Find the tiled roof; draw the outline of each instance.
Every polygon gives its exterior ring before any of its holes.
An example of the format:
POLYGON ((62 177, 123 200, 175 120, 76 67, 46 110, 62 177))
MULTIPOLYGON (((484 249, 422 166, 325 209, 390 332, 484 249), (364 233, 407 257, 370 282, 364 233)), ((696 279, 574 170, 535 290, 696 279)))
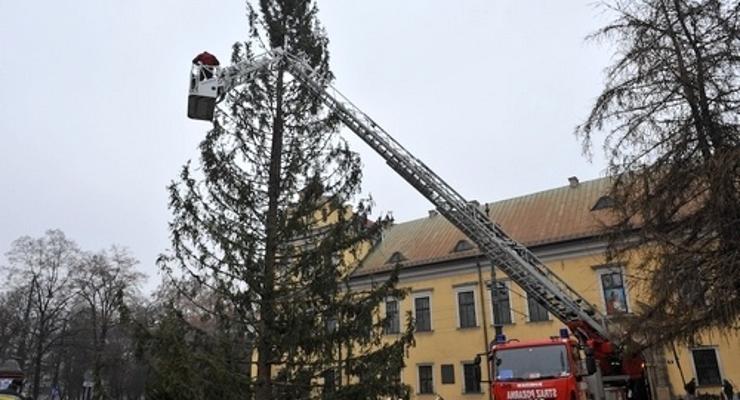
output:
MULTIPOLYGON (((535 246, 594 236, 602 230, 602 221, 607 210, 591 210, 599 199, 608 192, 610 181, 607 177, 579 183, 576 187, 566 186, 488 204, 490 218, 499 223, 510 236, 527 246, 535 246)), ((410 221, 395 224, 385 231, 382 239, 368 255, 353 275, 358 276, 388 270, 395 264, 388 260, 396 253, 400 253, 403 257, 402 267, 434 263, 452 259, 469 257, 479 254, 477 247, 471 250, 454 252, 455 247, 460 240, 467 239, 464 234, 451 224, 440 214, 410 221)))

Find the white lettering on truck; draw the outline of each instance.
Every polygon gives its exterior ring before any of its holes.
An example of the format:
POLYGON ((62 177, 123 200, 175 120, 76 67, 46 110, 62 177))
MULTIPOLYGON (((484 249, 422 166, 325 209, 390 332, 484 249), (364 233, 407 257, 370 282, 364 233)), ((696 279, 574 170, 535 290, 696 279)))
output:
POLYGON ((545 388, 543 389, 515 390, 507 391, 507 400, 523 400, 546 399, 557 398, 557 389, 553 388, 545 388))

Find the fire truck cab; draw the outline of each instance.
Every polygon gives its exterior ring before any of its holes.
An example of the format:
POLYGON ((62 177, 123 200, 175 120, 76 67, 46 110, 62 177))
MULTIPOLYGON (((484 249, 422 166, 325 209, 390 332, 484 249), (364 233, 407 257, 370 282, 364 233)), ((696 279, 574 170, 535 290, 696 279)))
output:
POLYGON ((582 353, 573 339, 556 337, 550 339, 521 342, 517 340, 498 340, 491 348, 489 371, 491 371, 491 389, 496 400, 588 400, 587 387, 580 383, 587 374, 582 363, 582 353))
POLYGON ((520 341, 515 339, 508 340, 500 334, 492 345, 488 355, 491 389, 494 399, 499 400, 627 400, 627 393, 623 388, 613 387, 605 387, 596 361, 592 353, 575 339, 569 336, 567 329, 562 329, 560 335, 541 340, 520 341))

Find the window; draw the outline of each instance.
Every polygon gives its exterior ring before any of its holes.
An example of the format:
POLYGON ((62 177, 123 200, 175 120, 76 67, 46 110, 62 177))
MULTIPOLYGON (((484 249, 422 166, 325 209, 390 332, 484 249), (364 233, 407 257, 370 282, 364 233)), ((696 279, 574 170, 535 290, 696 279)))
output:
POLYGON ((717 386, 722 384, 722 379, 716 352, 716 348, 697 348, 691 350, 697 382, 698 386, 717 386))
POLYGON ((591 211, 599 210, 602 209, 613 208, 615 205, 615 201, 611 196, 605 195, 601 197, 600 197, 592 208, 591 211))
POLYGON ((328 369, 323 372, 324 385, 323 389, 324 393, 329 393, 334 392, 336 383, 336 374, 334 369, 328 369))
POLYGON ((461 252, 471 250, 474 248, 467 240, 460 240, 456 245, 453 250, 453 254, 455 252, 461 252))
POLYGON ((336 332, 337 328, 337 322, 336 318, 332 317, 328 317, 325 321, 325 328, 327 333, 332 333, 336 332))
POLYGON ((462 328, 477 327, 476 319, 474 290, 469 289, 467 290, 462 290, 457 292, 459 327, 462 328))
MULTIPOLYGON (((702 277, 689 277, 685 275, 679 280, 678 295, 681 297, 684 304, 703 304, 707 306, 711 306, 711 303, 706 296, 707 290, 710 285, 708 280, 712 278, 702 277)), ((697 259, 696 264, 698 265, 699 261, 697 259)))
POLYGON ((570 371, 569 365, 567 359, 567 349, 563 344, 556 342, 552 345, 502 349, 498 350, 494 353, 495 361, 495 369, 494 373, 497 380, 527 380, 545 377, 555 377, 567 375, 570 371))
POLYGON ((509 294, 509 290, 507 282, 496 281, 495 301, 492 301, 493 312, 492 317, 493 324, 512 324, 513 322, 511 310, 511 304, 509 294))
POLYGON ((464 393, 481 393, 481 388, 479 379, 476 375, 476 365, 472 363, 464 363, 463 365, 464 385, 463 389, 464 393))
POLYGON ((453 384, 455 383, 454 374, 454 366, 451 364, 444 364, 442 365, 441 366, 441 376, 442 378, 441 383, 444 384, 453 384))
POLYGON ((399 263, 406 260, 405 256, 403 256, 403 254, 399 252, 394 252, 390 257, 386 263, 389 264, 395 263, 399 263))
POLYGON ((547 321, 549 320, 548 312, 542 304, 535 298, 531 296, 527 296, 528 308, 528 318, 530 322, 547 321))
POLYGON ((433 384, 433 380, 432 365, 418 365, 418 394, 434 394, 433 384))
POLYGON ((428 331, 432 331, 431 318, 431 306, 430 295, 426 294, 424 295, 418 295, 414 297, 414 312, 416 331, 421 332, 428 331))
POLYGON ((628 312, 626 293, 621 270, 619 269, 609 269, 600 273, 600 279, 605 303, 605 307, 607 315, 611 315, 615 314, 628 312))
POLYGON ((392 299, 394 300, 386 300, 385 306, 386 312, 386 319, 385 334, 396 334, 400 332, 400 325, 398 304, 398 300, 392 299))

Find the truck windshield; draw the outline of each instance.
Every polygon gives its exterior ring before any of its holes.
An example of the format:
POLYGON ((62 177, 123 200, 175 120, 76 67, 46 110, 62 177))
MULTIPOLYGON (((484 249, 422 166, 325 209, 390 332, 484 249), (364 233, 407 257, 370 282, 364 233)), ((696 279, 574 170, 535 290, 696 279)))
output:
POLYGON ((567 352, 565 346, 561 345, 549 345, 545 346, 538 346, 497 350, 494 354, 494 368, 496 380, 529 380, 551 378, 565 376, 569 375, 569 366, 567 360, 567 352))

